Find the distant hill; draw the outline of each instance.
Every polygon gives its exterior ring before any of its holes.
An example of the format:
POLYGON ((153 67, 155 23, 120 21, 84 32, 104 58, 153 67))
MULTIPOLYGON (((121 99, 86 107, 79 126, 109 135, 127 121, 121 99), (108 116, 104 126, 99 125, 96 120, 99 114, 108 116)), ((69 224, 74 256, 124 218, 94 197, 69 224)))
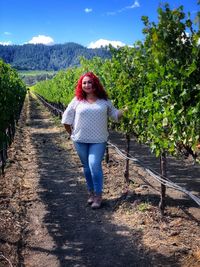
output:
POLYGON ((11 45, 7 46, 0 45, 0 56, 4 61, 4 62, 8 63, 13 67, 18 70, 50 70, 57 71, 61 69, 66 69, 67 67, 79 65, 79 57, 83 56, 88 59, 98 56, 104 58, 110 58, 110 52, 106 48, 90 49, 76 43, 67 43, 65 44, 58 44, 51 46, 40 44, 11 45))

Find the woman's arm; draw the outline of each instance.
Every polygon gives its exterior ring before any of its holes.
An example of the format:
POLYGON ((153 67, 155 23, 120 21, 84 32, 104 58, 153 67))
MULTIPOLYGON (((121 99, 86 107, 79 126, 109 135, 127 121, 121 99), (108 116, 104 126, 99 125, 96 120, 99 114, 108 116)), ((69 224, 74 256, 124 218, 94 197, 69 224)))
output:
POLYGON ((118 119, 119 121, 122 117, 124 112, 123 110, 118 110, 118 119))
POLYGON ((62 116, 61 124, 62 123, 64 125, 65 129, 69 135, 70 137, 72 133, 72 126, 74 121, 75 113, 76 98, 73 98, 73 99, 69 104, 65 110, 62 116))
POLYGON ((72 130, 71 125, 67 124, 64 124, 64 126, 66 130, 69 135, 70 136, 71 136, 72 130))
POLYGON ((128 107, 126 106, 125 108, 118 110, 118 120, 119 120, 123 117, 124 113, 126 113, 128 111, 128 107))

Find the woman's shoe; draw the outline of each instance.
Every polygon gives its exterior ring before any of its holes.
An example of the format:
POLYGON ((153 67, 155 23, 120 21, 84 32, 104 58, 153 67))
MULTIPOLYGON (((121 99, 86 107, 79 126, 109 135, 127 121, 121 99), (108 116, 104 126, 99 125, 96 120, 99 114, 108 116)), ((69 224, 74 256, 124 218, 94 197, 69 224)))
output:
POLYGON ((87 201, 87 202, 90 206, 94 201, 95 196, 93 195, 95 194, 91 193, 90 192, 89 197, 87 201))
POLYGON ((102 196, 96 196, 95 195, 94 200, 91 206, 93 209, 97 209, 101 207, 102 201, 102 196))

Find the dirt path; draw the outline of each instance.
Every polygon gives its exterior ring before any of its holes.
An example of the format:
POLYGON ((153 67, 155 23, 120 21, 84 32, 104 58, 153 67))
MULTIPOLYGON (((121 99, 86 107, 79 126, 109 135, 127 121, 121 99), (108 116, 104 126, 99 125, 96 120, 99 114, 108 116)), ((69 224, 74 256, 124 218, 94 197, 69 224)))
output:
POLYGON ((30 164, 26 164, 27 171, 24 178, 25 182, 25 186, 30 192, 24 191, 25 196, 30 195, 29 203, 27 206, 27 215, 28 223, 25 229, 25 243, 22 253, 24 265, 29 266, 41 267, 50 266, 54 267, 59 266, 138 266, 139 261, 144 267, 149 259, 143 257, 135 243, 133 247, 129 234, 132 235, 131 230, 123 226, 112 223, 111 219, 112 209, 108 207, 98 211, 94 211, 86 205, 87 195, 85 184, 82 174, 80 163, 73 149, 71 142, 67 141, 66 136, 63 132, 63 128, 55 127, 55 123, 50 118, 49 113, 39 106, 37 102, 31 99, 30 104, 30 111, 29 118, 27 122, 28 132, 27 137, 29 150, 32 150, 32 156, 29 160, 30 164), (125 231, 125 238, 120 233, 125 231))
MULTIPOLYGON (((8 210, 7 220, 11 224, 0 224, 0 230, 5 231, 0 237, 0 250, 15 266, 36 267, 113 267, 117 266, 124 267, 145 266, 200 266, 200 254, 199 207, 181 195, 178 206, 173 199, 169 199, 165 218, 161 217, 157 206, 159 198, 151 188, 141 183, 140 175, 145 175, 142 171, 138 175, 138 169, 134 166, 131 173, 135 181, 130 187, 130 193, 125 198, 122 194, 123 184, 123 172, 124 164, 111 148, 110 152, 111 160, 109 169, 104 163, 105 182, 104 201, 102 209, 94 211, 86 204, 87 193, 80 163, 71 143, 67 138, 62 126, 56 122, 39 102, 31 96, 27 99, 18 133, 16 140, 10 150, 10 165, 6 171, 6 181, 11 181, 4 191, 7 199, 12 196, 12 201, 4 202, 5 206, 1 212, 4 216, 8 210), (187 202, 187 206, 182 205, 187 202)), ((0 266, 9 266, 4 259, 0 259, 0 266)), ((112 135, 113 140, 120 140, 119 136, 112 135)))

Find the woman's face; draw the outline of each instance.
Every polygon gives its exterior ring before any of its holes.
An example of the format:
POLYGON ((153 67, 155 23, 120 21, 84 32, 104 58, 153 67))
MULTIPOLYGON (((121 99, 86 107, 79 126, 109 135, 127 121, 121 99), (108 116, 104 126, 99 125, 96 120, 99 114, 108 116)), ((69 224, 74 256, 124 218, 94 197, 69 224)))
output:
POLYGON ((84 92, 88 94, 88 93, 92 93, 94 92, 92 80, 90 77, 86 76, 85 76, 82 81, 82 89, 84 92))

